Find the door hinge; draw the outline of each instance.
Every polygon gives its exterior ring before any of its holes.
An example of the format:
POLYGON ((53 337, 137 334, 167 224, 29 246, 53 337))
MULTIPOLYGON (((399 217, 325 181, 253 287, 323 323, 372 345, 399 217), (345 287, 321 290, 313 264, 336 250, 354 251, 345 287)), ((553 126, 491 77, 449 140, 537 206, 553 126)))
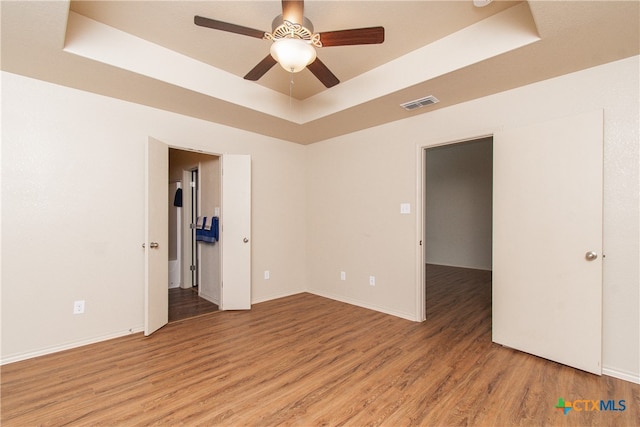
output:
POLYGON ((419 245, 422 246, 422 240, 420 240, 419 245))
POLYGON ((190 225, 190 229, 196 229, 196 224, 191 223, 190 225))
POLYGON ((190 271, 196 271, 196 266, 194 265, 190 265, 190 271))

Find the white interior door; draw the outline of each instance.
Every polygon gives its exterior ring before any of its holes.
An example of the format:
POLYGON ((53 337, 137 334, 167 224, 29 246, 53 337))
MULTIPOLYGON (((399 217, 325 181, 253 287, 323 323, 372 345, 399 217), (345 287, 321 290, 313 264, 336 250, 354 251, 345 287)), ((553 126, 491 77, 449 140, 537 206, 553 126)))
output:
POLYGON ((146 185, 145 208, 146 227, 145 234, 145 308, 144 333, 146 337, 168 323, 168 186, 168 146, 149 137, 147 146, 146 161, 146 185))
POLYGON ((247 155, 227 155, 222 155, 222 206, 221 219, 222 271, 221 297, 220 310, 245 310, 251 308, 251 158, 247 155))
POLYGON ((602 264, 602 238, 603 120, 602 111, 595 112, 516 129, 505 130, 494 135, 493 278, 493 341, 497 343, 597 374, 601 374, 602 264))

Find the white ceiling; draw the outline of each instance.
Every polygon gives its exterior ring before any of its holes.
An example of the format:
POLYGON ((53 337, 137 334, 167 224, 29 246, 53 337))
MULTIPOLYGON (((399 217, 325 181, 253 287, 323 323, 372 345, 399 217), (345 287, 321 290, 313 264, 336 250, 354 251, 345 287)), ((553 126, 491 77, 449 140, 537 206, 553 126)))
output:
POLYGON ((32 1, 2 2, 2 70, 163 109, 299 143, 306 144, 430 111, 526 84, 639 54, 640 36, 640 10, 638 1, 568 1, 494 2, 479 9, 470 1, 306 1, 304 15, 312 21, 317 32, 384 25, 386 41, 379 45, 319 48, 318 56, 342 82, 328 90, 307 70, 292 76, 277 65, 256 83, 241 78, 268 53, 270 42, 193 25, 194 14, 266 31, 271 30, 271 20, 281 12, 280 1, 259 1, 118 1, 42 2, 32 1), (408 113, 398 104, 428 95, 434 95, 442 102, 408 113))

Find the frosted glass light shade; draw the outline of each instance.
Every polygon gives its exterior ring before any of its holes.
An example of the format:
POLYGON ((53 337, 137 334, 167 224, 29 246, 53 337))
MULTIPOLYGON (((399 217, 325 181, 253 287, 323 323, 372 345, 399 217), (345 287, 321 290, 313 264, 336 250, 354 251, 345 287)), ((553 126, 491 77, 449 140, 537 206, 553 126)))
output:
POLYGON ((290 72, 297 72, 302 71, 305 67, 316 59, 316 52, 314 47, 308 42, 304 40, 292 38, 285 38, 274 41, 270 49, 271 54, 276 61, 286 70, 290 72))

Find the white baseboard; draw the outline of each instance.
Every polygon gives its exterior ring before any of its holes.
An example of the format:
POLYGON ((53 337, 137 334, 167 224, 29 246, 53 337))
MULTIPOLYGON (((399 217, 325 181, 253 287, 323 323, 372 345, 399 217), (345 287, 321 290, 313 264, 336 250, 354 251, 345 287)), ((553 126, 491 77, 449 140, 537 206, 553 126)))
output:
POLYGON ((342 296, 329 293, 312 290, 307 290, 307 292, 312 294, 331 299, 353 305, 375 311, 391 315, 397 317, 416 322, 419 321, 416 317, 415 313, 409 313, 401 312, 370 304, 365 302, 342 296))
POLYGON ((636 373, 632 373, 618 370, 609 368, 602 368, 602 374, 634 383, 640 384, 640 375, 636 373))
POLYGON ((291 296, 306 292, 305 290, 302 290, 298 291, 285 293, 273 294, 272 295, 264 296, 260 298, 252 299, 251 303, 256 304, 277 299, 291 296))
POLYGON ((127 330, 79 341, 68 343, 61 345, 49 347, 42 349, 25 353, 16 354, 5 357, 0 360, 0 365, 3 365, 29 359, 54 353, 79 347, 129 335, 136 333, 143 332, 144 328, 141 326, 127 330))
POLYGON ((200 293, 199 296, 200 297, 218 306, 220 306, 219 298, 215 298, 204 293, 200 293))

